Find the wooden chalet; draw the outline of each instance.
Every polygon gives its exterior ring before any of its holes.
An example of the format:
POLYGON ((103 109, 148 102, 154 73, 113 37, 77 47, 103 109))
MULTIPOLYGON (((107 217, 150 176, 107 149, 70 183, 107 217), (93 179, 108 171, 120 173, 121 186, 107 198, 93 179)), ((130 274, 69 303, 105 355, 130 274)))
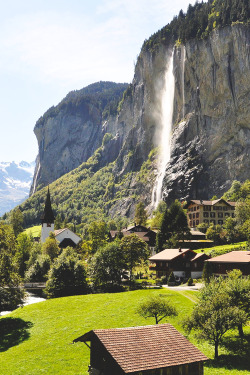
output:
POLYGON ((93 330, 74 340, 74 342, 82 341, 90 348, 90 362, 89 371, 90 375, 122 375, 126 374, 135 375, 203 375, 203 362, 208 359, 205 355, 201 352, 170 324, 160 324, 160 325, 125 328, 103 329, 93 330))
POLYGON ((150 269, 156 271, 156 277, 159 278, 163 276, 168 277, 172 271, 177 278, 185 279, 191 277, 194 279, 202 276, 204 261, 210 257, 204 253, 197 253, 190 249, 184 249, 180 248, 178 249, 166 249, 150 257, 149 260, 151 263, 150 269))
POLYGON ((188 201, 184 208, 187 209, 187 213, 188 223, 189 227, 194 228, 198 225, 202 223, 218 225, 223 225, 225 221, 228 217, 234 217, 235 205, 237 204, 234 202, 230 202, 223 199, 218 199, 213 201, 201 200, 192 200, 188 201))
POLYGON ((154 253, 156 241, 156 232, 144 226, 135 224, 132 226, 130 226, 119 231, 115 230, 116 231, 110 231, 109 233, 109 237, 111 241, 115 239, 118 235, 127 236, 132 234, 136 234, 139 238, 147 243, 150 249, 152 254, 154 253))
POLYGON ((239 269, 242 273, 243 276, 249 276, 250 274, 250 251, 233 251, 229 253, 228 253, 206 260, 207 261, 209 265, 209 269, 212 273, 213 275, 218 276, 223 275, 221 276, 226 276, 228 271, 229 272, 235 269, 239 269))

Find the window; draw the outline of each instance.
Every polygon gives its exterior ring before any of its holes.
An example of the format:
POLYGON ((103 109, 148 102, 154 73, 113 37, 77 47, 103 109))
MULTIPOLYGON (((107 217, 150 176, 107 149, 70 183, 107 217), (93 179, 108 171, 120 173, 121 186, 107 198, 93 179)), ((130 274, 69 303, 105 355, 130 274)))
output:
POLYGON ((225 213, 225 217, 230 217, 230 213, 225 213))
POLYGON ((194 206, 194 211, 196 211, 196 206, 194 206))
POLYGON ((195 217, 195 213, 193 213, 193 220, 195 217))
POLYGON ((218 215, 219 218, 223 218, 223 213, 221 212, 219 212, 218 215))
POLYGON ((210 217, 214 218, 215 216, 215 212, 210 212, 210 217))
POLYGON ((220 225, 223 225, 223 220, 218 220, 218 224, 220 225))
POLYGON ((204 219, 204 223, 209 223, 209 220, 208 219, 204 219))
POLYGON ((199 213, 196 213, 196 218, 199 218, 199 213))
POLYGON ((210 220, 210 224, 211 223, 215 225, 215 220, 210 220))
POLYGON ((203 216, 205 217, 209 217, 209 213, 208 212, 204 212, 203 216))
POLYGON ((196 220, 196 225, 199 225, 199 220, 196 220))

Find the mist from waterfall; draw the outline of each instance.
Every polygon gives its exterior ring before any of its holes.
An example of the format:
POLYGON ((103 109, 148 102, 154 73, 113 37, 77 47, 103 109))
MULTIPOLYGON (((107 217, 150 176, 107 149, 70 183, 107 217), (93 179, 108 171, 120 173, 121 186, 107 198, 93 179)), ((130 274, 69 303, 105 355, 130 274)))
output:
POLYGON ((174 79, 173 64, 174 50, 173 50, 167 66, 164 78, 164 85, 161 94, 160 101, 161 99, 160 108, 160 126, 159 139, 158 143, 160 151, 159 150, 158 166, 157 171, 158 171, 154 187, 152 193, 151 206, 155 209, 162 198, 162 189, 163 181, 165 174, 166 166, 170 159, 170 146, 172 127, 173 110, 174 102, 175 78, 174 79))

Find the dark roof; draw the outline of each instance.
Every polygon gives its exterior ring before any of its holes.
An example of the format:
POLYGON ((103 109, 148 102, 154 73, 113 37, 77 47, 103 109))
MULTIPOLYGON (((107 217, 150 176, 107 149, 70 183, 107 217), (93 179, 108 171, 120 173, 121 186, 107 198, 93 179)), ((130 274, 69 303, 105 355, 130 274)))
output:
POLYGON ((150 261, 161 260, 165 261, 172 260, 175 258, 176 258, 181 255, 190 251, 193 252, 192 250, 188 249, 181 249, 181 252, 180 249, 166 249, 154 255, 149 258, 150 261))
POLYGON ((224 200, 224 199, 221 198, 216 200, 211 201, 207 200, 189 200, 185 206, 184 208, 186 208, 192 203, 204 206, 205 205, 212 206, 219 202, 223 202, 230 206, 235 207, 236 203, 237 202, 232 202, 224 200))
POLYGON ((52 210, 50 197, 49 186, 48 188, 47 195, 45 203, 44 213, 42 214, 41 219, 42 223, 54 223, 55 218, 52 210))
POLYGON ((147 370, 168 367, 207 360, 208 358, 201 352, 170 324, 159 324, 161 325, 135 327, 129 328, 100 329, 91 331, 73 341, 81 341, 85 342, 90 341, 95 337, 97 337, 121 368, 125 374, 147 370))
POLYGON ((202 258, 203 257, 207 259, 209 258, 209 256, 203 252, 199 253, 198 253, 194 256, 195 257, 191 259, 191 262, 193 262, 197 260, 198 259, 202 258))
POLYGON ((232 251, 232 252, 217 256, 206 261, 216 263, 250 263, 250 251, 232 251))

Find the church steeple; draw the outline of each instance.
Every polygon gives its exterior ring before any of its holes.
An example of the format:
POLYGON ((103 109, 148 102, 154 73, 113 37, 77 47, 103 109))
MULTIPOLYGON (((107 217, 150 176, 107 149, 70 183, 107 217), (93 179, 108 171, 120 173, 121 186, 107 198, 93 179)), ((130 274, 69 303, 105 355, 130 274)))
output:
POLYGON ((45 206, 43 214, 41 217, 42 226, 41 235, 41 241, 43 244, 45 240, 49 237, 49 233, 52 232, 54 232, 54 220, 55 220, 51 205, 51 201, 50 197, 49 186, 48 189, 47 196, 45 202, 45 206))
POLYGON ((51 205, 51 203, 49 187, 48 186, 47 196, 46 198, 44 212, 42 216, 41 217, 42 225, 43 223, 47 223, 51 224, 54 223, 54 219, 55 220, 51 205))

